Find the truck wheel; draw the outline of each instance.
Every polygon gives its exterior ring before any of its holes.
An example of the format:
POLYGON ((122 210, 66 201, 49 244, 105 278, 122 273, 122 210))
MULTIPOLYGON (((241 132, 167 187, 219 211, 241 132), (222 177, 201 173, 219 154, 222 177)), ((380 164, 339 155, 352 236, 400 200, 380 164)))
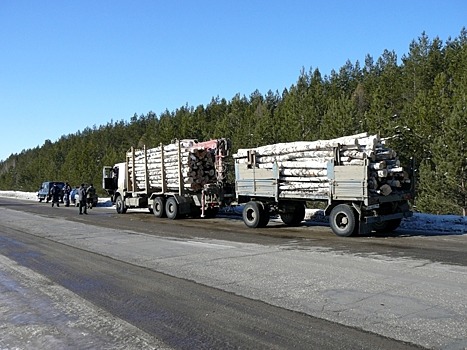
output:
POLYGON ((162 218, 166 216, 165 209, 165 207, 164 198, 160 197, 156 197, 153 201, 153 214, 158 218, 162 218))
POLYGON ((387 221, 384 221, 380 222, 376 222, 372 224, 372 228, 375 232, 380 233, 378 232, 383 232, 387 230, 387 221))
POLYGON ((266 226, 267 222, 265 218, 269 219, 269 216, 265 212, 264 207, 261 202, 249 201, 245 206, 242 214, 243 220, 246 225, 251 228, 257 228, 266 226))
POLYGON ((281 219, 286 225, 291 226, 298 226, 304 220, 305 214, 305 207, 303 203, 296 203, 295 206, 294 211, 292 212, 281 213, 280 215, 281 219))
POLYGON ((372 226, 373 230, 377 232, 391 232, 397 229, 401 223, 401 219, 392 219, 394 220, 382 221, 384 222, 374 223, 372 226))
POLYGON ((266 204, 261 204, 263 203, 259 202, 260 206, 262 205, 263 209, 261 214, 260 215, 260 223, 258 227, 266 227, 270 219, 269 206, 266 204))
POLYGON ((116 200, 116 210, 118 214, 122 214, 126 213, 127 208, 126 207, 122 197, 120 196, 118 196, 116 200))
POLYGON ((400 226, 402 220, 400 217, 399 219, 395 219, 391 220, 388 221, 387 224, 386 230, 390 232, 394 231, 395 230, 400 226))
POLYGON ((178 218, 178 204, 175 198, 174 197, 170 197, 167 201, 165 207, 166 214, 168 218, 174 220, 178 218))
POLYGON ((355 233, 356 223, 356 219, 354 210, 348 205, 340 204, 333 208, 330 214, 330 225, 333 232, 337 235, 343 237, 347 237, 351 236, 355 233))
POLYGON ((219 211, 219 208, 210 208, 205 210, 205 218, 215 218, 217 215, 219 211))

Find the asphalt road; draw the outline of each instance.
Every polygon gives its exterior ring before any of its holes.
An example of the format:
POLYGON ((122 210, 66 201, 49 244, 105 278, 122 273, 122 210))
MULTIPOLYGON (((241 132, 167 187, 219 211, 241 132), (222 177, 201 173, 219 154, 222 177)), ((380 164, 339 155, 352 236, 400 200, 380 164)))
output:
MULTIPOLYGON (((116 322, 122 320, 142 334, 130 339, 124 336, 113 339, 102 338, 102 344, 121 344, 122 348, 141 348, 141 344, 179 349, 226 349, 230 348, 263 349, 404 349, 421 347, 446 349, 463 349, 467 347, 466 322, 466 236, 426 236, 398 233, 374 237, 338 238, 327 227, 284 228, 279 222, 260 230, 247 229, 240 220, 228 218, 171 221, 157 219, 147 213, 135 212, 119 215, 108 208, 93 208, 87 216, 78 216, 76 208, 52 208, 45 204, 0 198, 0 255, 45 277, 53 284, 62 287, 115 318, 116 322)), ((10 319, 8 333, 14 334, 16 328, 10 319)), ((68 348, 78 348, 77 341, 74 337, 68 348)), ((100 333, 106 327, 93 327, 100 333)))

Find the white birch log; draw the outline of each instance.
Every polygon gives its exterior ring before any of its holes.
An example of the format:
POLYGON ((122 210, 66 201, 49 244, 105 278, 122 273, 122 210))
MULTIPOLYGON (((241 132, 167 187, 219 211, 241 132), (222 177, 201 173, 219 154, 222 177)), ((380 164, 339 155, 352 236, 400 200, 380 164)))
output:
MULTIPOLYGON (((281 169, 295 169, 293 168, 300 169, 327 169, 327 162, 318 162, 312 161, 308 162, 292 161, 287 161, 285 162, 281 162, 276 165, 281 169)), ((271 169, 273 168, 275 163, 265 163, 263 164, 257 164, 257 167, 263 169, 271 169)))
POLYGON ((180 143, 180 150, 178 143, 152 148, 145 151, 136 149, 127 153, 128 170, 131 181, 135 180, 134 186, 140 190, 146 186, 146 181, 148 181, 152 189, 162 189, 162 179, 165 179, 167 188, 176 190, 179 186, 181 176, 182 187, 193 190, 198 190, 208 183, 217 182, 220 178, 225 179, 225 167, 222 166, 222 159, 218 159, 214 157, 215 148, 219 144, 218 140, 212 140, 202 144, 198 144, 193 140, 182 140, 180 143), (219 166, 218 170, 215 166, 219 166))
POLYGON ((287 176, 306 176, 311 178, 312 177, 320 177, 327 176, 327 169, 300 169, 296 168, 298 169, 282 169, 279 171, 280 175, 287 176))
POLYGON ((379 136, 363 133, 334 139, 309 142, 298 141, 264 146, 252 149, 240 149, 234 157, 237 164, 245 164, 251 162, 251 158, 247 159, 248 153, 252 151, 254 164, 249 165, 264 169, 273 169, 276 165, 279 169, 281 197, 290 198, 294 196, 303 197, 307 195, 315 195, 328 194, 330 185, 327 179, 327 168, 329 163, 346 166, 363 166, 368 163, 371 171, 368 181, 368 188, 373 195, 382 195, 386 196, 401 187, 402 183, 410 183, 408 176, 400 166, 400 162, 395 151, 385 146, 379 136), (339 156, 338 160, 334 159, 335 147, 338 147, 339 156), (325 189, 315 187, 316 185, 328 187, 325 189))
POLYGON ((365 160, 359 159, 351 159, 348 161, 344 161, 343 160, 342 165, 354 165, 363 166, 365 164, 365 160))
POLYGON ((322 183, 326 182, 329 183, 329 179, 325 176, 309 176, 305 177, 299 176, 281 176, 280 175, 279 180, 285 182, 318 182, 322 183))
POLYGON ((384 184, 379 188, 377 192, 382 195, 386 196, 392 193, 392 188, 388 184, 384 184))
POLYGON ((367 158, 374 161, 375 159, 375 155, 374 151, 370 150, 362 150, 364 151, 356 150, 347 150, 340 152, 340 156, 347 157, 355 159, 367 159, 367 158))
POLYGON ((308 197, 316 195, 327 196, 331 195, 330 194, 330 190, 329 189, 321 188, 323 189, 313 190, 304 190, 298 191, 300 190, 290 191, 286 191, 286 190, 281 192, 280 196, 284 198, 293 198, 308 197))
POLYGON ((234 158, 238 158, 247 157, 249 151, 254 150, 258 156, 267 156, 301 152, 307 151, 328 150, 332 150, 332 148, 341 144, 344 145, 358 145, 358 139, 368 137, 368 133, 364 133, 327 140, 320 140, 308 142, 306 141, 299 141, 295 142, 281 143, 259 147, 252 149, 239 149, 236 154, 233 155, 234 158))
POLYGON ((289 183, 279 184, 279 189, 282 190, 293 190, 314 189, 327 188, 329 187, 329 183, 317 183, 305 182, 307 183, 301 182, 287 182, 289 183))
POLYGON ((373 149, 373 151, 378 144, 379 144, 380 140, 379 136, 377 135, 372 135, 370 136, 369 136, 361 138, 358 139, 358 143, 360 146, 364 146, 370 149, 373 149))
POLYGON ((381 169, 377 171, 377 176, 381 178, 383 178, 387 177, 388 173, 388 169, 381 169))
MULTIPOLYGON (((274 155, 266 156, 257 156, 255 160, 256 163, 269 163, 277 161, 278 162, 295 160, 307 158, 314 159, 324 159, 322 158, 333 159, 333 154, 332 150, 320 150, 318 151, 307 151, 290 153, 274 155)), ((240 163, 247 163, 249 159, 245 158, 239 158, 238 161, 240 163)))
POLYGON ((403 173, 404 171, 403 167, 396 167, 392 168, 388 168, 388 172, 389 174, 398 173, 403 173))
POLYGON ((370 169, 378 170, 386 168, 386 162, 384 161, 380 161, 375 163, 370 163, 370 169))
POLYGON ((386 149, 386 150, 376 152, 376 160, 385 160, 392 159, 396 158, 397 154, 394 150, 390 149, 386 149))

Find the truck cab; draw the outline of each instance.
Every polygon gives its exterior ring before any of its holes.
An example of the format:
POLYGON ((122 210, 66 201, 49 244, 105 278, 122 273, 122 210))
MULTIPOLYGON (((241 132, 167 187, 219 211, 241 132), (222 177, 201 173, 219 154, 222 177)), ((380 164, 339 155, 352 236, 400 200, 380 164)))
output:
POLYGON ((111 197, 112 203, 115 203, 116 199, 120 193, 124 191, 126 182, 125 178, 126 170, 126 163, 118 163, 113 166, 103 166, 103 188, 111 197))

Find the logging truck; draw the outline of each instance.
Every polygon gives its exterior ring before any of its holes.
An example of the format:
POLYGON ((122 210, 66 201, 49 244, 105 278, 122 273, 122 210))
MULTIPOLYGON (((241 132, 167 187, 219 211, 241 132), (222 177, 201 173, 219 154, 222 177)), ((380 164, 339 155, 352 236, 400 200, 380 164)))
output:
POLYGON ((413 216, 408 204, 414 193, 413 170, 402 167, 395 151, 385 146, 385 141, 374 135, 365 133, 329 140, 323 140, 311 142, 295 142, 275 144, 249 149, 240 149, 233 156, 235 160, 235 190, 237 202, 244 205, 242 215, 244 223, 251 228, 265 227, 272 215, 279 215, 284 224, 297 227, 304 219, 306 205, 315 201, 324 201, 325 215, 329 217, 331 230, 338 236, 349 236, 357 234, 366 234, 372 231, 391 231, 396 229, 404 218, 413 216))
POLYGON ((226 176, 226 169, 224 165, 224 158, 229 155, 230 147, 230 141, 226 139, 218 139, 202 142, 190 139, 174 141, 170 144, 148 149, 144 148, 140 149, 131 148, 126 154, 126 161, 112 166, 104 166, 103 171, 103 187, 111 197, 115 205, 117 213, 122 214, 132 208, 147 209, 159 218, 164 217, 174 219, 184 216, 214 217, 224 201, 224 187, 226 176))

